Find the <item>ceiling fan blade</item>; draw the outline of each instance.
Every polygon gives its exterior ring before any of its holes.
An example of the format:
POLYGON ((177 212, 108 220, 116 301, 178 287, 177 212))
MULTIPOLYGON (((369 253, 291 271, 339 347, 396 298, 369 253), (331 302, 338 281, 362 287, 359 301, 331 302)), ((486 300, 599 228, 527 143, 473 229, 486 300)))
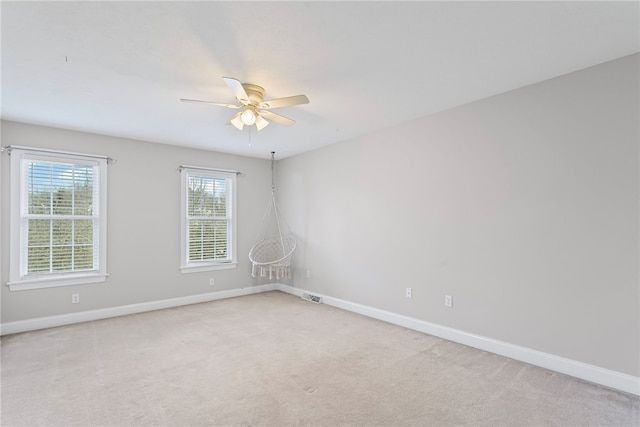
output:
POLYGON ((256 119, 255 124, 258 131, 259 131, 266 127, 269 123, 268 121, 263 118, 259 113, 256 117, 256 119))
POLYGON ((250 103, 249 97, 241 83, 241 82, 236 79, 227 77, 223 77, 223 79, 228 86, 232 91, 234 95, 241 103, 241 104, 246 105, 250 103))
POLYGON ((279 98, 266 101, 260 103, 259 107, 267 109, 274 108, 296 105, 304 104, 308 104, 309 100, 306 95, 298 95, 294 96, 279 98))
POLYGON ((213 105, 220 106, 233 109, 238 109, 242 107, 239 105, 225 103, 221 103, 209 101, 200 100, 188 99, 181 98, 180 101, 184 102, 199 103, 211 104, 213 105))
POLYGON ((275 122, 285 126, 289 126, 294 125, 295 121, 291 119, 272 112, 267 110, 258 110, 259 114, 264 117, 264 118, 275 122))

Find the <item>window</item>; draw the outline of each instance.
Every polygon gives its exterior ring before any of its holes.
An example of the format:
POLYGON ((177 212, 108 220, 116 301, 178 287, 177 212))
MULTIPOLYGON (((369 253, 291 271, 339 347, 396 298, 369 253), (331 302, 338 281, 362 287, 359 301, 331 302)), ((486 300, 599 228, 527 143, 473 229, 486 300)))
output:
POLYGON ((181 167, 182 191, 182 251, 181 271, 186 272, 194 272, 237 267, 236 246, 235 194, 236 173, 232 172, 181 167))
POLYGON ((9 286, 11 290, 20 290, 99 282, 106 281, 106 159, 72 154, 41 153, 20 149, 11 149, 11 186, 10 279, 9 286))

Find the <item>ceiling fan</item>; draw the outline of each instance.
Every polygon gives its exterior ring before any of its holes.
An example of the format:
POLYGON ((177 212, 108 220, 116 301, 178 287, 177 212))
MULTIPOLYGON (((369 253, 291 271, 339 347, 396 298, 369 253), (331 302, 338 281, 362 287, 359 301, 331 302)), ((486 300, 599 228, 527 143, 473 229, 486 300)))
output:
POLYGON ((215 105, 233 109, 242 109, 230 119, 229 123, 235 126, 237 129, 242 130, 245 125, 250 126, 254 124, 259 131, 268 125, 270 120, 285 126, 291 126, 296 122, 291 119, 270 111, 270 109, 310 103, 306 95, 298 95, 263 101, 265 91, 263 87, 254 84, 246 83, 242 83, 237 79, 226 77, 222 78, 231 90, 239 103, 240 104, 233 104, 199 100, 181 98, 180 101, 185 102, 203 103, 215 105))

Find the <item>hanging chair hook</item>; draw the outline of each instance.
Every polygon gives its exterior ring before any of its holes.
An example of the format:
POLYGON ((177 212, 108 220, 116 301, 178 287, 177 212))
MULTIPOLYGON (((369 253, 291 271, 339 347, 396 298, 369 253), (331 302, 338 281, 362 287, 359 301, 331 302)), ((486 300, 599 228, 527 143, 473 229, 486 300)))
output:
POLYGON ((271 186, 272 196, 275 192, 274 175, 274 167, 275 159, 274 157, 275 153, 273 150, 271 153, 271 186))

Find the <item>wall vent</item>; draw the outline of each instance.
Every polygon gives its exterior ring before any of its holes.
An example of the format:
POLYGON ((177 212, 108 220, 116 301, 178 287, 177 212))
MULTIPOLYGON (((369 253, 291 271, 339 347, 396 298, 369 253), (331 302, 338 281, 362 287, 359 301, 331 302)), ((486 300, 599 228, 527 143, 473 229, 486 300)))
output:
POLYGON ((321 297, 319 296, 314 295, 306 293, 303 293, 302 297, 301 298, 307 301, 313 302, 317 304, 320 304, 322 301, 321 297))

